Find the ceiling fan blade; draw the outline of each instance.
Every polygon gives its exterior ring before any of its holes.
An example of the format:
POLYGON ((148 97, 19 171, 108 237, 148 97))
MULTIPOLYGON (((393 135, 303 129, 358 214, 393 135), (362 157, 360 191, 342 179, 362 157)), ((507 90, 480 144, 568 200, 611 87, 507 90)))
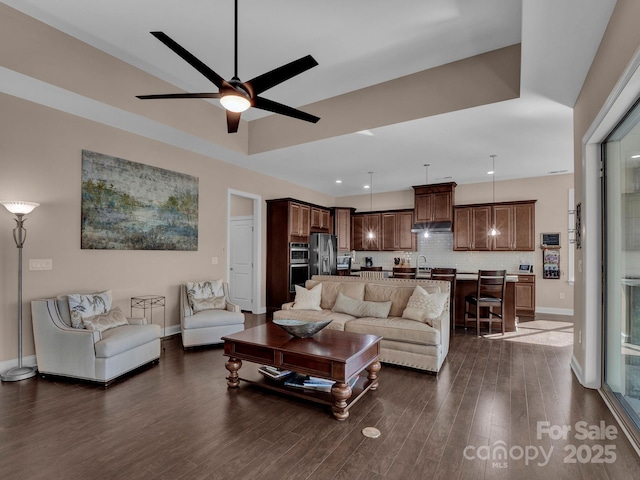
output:
POLYGON ((313 123, 317 123, 321 118, 307 113, 291 107, 260 97, 255 97, 253 100, 253 106, 256 108, 287 116, 313 123))
POLYGON ((219 75, 176 42, 163 32, 149 32, 202 74, 219 88, 229 87, 228 83, 219 75))
POLYGON ((144 95, 138 95, 137 98, 142 99, 190 99, 194 98, 197 99, 216 98, 220 98, 220 93, 179 93, 175 94, 166 94, 144 95))
POLYGON ((245 83, 249 88, 254 97, 265 91, 305 71, 318 65, 318 62, 310 55, 306 56, 254 78, 245 83))
POLYGON ((236 133, 238 129, 239 124, 241 115, 241 113, 237 112, 232 112, 227 110, 226 113, 227 119, 228 133, 236 133))

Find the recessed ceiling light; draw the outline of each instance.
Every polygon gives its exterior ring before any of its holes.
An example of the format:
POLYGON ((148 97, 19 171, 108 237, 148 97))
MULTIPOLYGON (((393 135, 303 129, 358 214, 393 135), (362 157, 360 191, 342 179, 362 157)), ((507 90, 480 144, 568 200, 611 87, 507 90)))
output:
POLYGON ((640 154, 635 154, 637 155, 632 155, 631 158, 634 159, 640 158, 640 154))
POLYGON ((370 185, 365 185, 364 187, 365 189, 369 189, 370 187, 370 185))
POLYGON ((488 171, 487 173, 488 175, 492 175, 496 172, 492 171, 488 171))
POLYGON ((374 133, 369 130, 364 130, 356 132, 356 133, 367 136, 374 136, 374 133))
POLYGON ((334 182, 339 184, 342 183, 342 180, 338 179, 334 182))

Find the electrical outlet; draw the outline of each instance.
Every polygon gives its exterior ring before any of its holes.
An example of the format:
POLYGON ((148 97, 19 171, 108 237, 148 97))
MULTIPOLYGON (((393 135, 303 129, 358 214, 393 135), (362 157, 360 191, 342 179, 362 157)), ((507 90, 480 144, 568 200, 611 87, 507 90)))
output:
POLYGON ((217 265, 218 263, 218 257, 212 257, 212 263, 213 265, 217 265))
POLYGON ((559 298, 561 299, 565 299, 565 294, 564 292, 560 292, 559 294, 559 298))
POLYGON ((53 268, 52 263, 52 259, 29 259, 29 270, 33 271, 37 271, 52 270, 53 268))
POLYGON ((582 344, 582 332, 580 329, 579 334, 579 339, 578 337, 579 344, 582 344))

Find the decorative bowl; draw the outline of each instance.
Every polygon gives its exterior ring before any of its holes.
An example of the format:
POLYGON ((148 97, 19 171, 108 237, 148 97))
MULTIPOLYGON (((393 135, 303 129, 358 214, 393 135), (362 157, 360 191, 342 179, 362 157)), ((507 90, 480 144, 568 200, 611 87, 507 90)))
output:
POLYGON ((294 337, 303 338, 309 338, 330 324, 332 320, 324 321, 307 321, 283 319, 277 319, 272 322, 294 337))

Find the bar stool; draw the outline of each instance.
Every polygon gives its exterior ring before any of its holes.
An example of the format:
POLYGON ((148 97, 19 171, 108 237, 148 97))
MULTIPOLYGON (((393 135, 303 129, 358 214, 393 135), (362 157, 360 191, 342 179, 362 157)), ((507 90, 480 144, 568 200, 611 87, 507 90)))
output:
POLYGON ((455 328, 455 288, 456 284, 457 268, 432 268, 430 278, 433 280, 445 280, 450 282, 450 330, 453 332, 455 328))
POLYGON ((466 328, 470 313, 475 316, 477 335, 480 336, 480 322, 484 321, 489 323, 489 334, 491 334, 491 329, 492 323, 495 319, 499 319, 503 336, 505 332, 505 325, 503 311, 506 277, 506 270, 479 270, 478 277, 476 295, 473 294, 465 296, 465 312, 464 316, 465 328, 466 328), (480 317, 481 308, 488 308, 488 312, 487 317, 480 317), (470 311, 471 307, 475 307, 474 310, 470 311), (494 309, 498 309, 497 313, 494 309))

